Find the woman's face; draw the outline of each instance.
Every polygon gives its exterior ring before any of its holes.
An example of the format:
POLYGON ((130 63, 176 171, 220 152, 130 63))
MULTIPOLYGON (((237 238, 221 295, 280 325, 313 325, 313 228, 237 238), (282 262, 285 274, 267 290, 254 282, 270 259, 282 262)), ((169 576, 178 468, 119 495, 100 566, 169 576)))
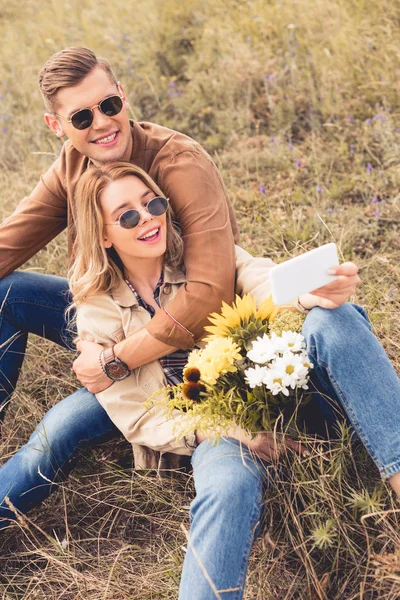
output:
POLYGON ((100 204, 104 220, 104 245, 107 249, 112 246, 117 252, 123 262, 129 258, 157 258, 165 254, 167 233, 166 222, 166 214, 159 216, 152 216, 145 208, 146 204, 153 198, 157 196, 147 185, 138 178, 132 175, 109 183, 100 196, 100 204), (140 220, 138 225, 132 229, 125 229, 117 224, 120 215, 131 208, 140 211, 140 220))

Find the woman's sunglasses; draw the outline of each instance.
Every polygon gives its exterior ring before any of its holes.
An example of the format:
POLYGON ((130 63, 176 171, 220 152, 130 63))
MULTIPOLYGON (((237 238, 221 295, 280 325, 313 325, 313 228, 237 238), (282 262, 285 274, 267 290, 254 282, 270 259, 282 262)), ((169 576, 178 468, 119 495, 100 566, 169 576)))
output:
POLYGON ((152 199, 140 210, 130 209, 122 213, 117 221, 113 223, 105 223, 105 225, 118 225, 125 229, 133 229, 140 223, 140 213, 145 210, 152 216, 160 216, 166 213, 168 206, 169 199, 160 196, 152 199))
POLYGON ((118 95, 114 95, 104 99, 100 103, 89 108, 83 108, 72 114, 70 119, 67 119, 61 115, 54 113, 56 116, 60 117, 73 125, 77 130, 84 130, 91 126, 93 121, 94 116, 93 109, 98 108, 105 115, 110 117, 115 116, 121 112, 123 105, 123 99, 118 95))

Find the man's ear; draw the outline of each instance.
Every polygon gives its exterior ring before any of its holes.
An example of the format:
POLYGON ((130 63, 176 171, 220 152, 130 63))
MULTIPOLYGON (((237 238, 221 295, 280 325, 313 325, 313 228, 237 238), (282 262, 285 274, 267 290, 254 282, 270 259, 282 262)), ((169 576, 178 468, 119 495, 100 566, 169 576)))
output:
POLYGON ((118 80, 117 84, 118 90, 124 102, 128 104, 128 100, 121 83, 118 80))
POLYGON ((55 116, 54 114, 50 113, 45 113, 44 115, 44 119, 47 125, 51 130, 57 137, 61 138, 66 135, 59 121, 55 116))

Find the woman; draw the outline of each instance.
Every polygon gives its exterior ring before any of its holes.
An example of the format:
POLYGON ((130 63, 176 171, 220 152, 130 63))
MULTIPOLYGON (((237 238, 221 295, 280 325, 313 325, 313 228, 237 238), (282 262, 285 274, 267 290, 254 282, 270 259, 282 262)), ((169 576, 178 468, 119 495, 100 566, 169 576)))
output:
MULTIPOLYGON (((159 310, 168 310, 168 302, 185 280, 182 264, 182 241, 174 228, 168 203, 161 191, 147 175, 132 165, 118 163, 93 168, 83 176, 78 187, 76 259, 70 274, 70 284, 77 310, 77 327, 80 340, 95 341, 105 347, 99 358, 107 375, 115 382, 96 397, 114 423, 134 445, 136 467, 169 466, 172 456, 191 455, 197 496, 191 506, 191 529, 180 589, 180 600, 212 597, 218 589, 225 598, 242 598, 250 550, 260 519, 267 472, 260 460, 275 458, 278 452, 269 433, 259 434, 253 441, 237 430, 214 446, 206 442, 207 433, 199 432, 177 440, 174 434, 174 421, 167 421, 159 411, 145 409, 142 404, 153 392, 180 379, 186 355, 179 351, 168 357, 147 364, 131 373, 117 361, 119 341, 141 327, 159 310)), ((324 394, 339 400, 384 477, 388 478, 400 495, 400 384, 394 369, 374 336, 362 308, 343 303, 354 290, 358 280, 352 267, 346 277, 346 266, 342 265, 338 282, 299 299, 306 306, 341 306, 334 311, 313 307, 305 322, 304 330, 311 359, 315 366, 315 382, 324 394), (349 343, 350 328, 357 343, 349 343)), ((254 259, 243 250, 237 249, 237 292, 253 292, 259 299, 269 294, 266 272, 272 263, 266 259, 254 259)), ((292 440, 285 440, 287 445, 298 451, 303 449, 292 440)), ((0 471, 0 494, 3 490, 2 474, 12 459, 0 471)))

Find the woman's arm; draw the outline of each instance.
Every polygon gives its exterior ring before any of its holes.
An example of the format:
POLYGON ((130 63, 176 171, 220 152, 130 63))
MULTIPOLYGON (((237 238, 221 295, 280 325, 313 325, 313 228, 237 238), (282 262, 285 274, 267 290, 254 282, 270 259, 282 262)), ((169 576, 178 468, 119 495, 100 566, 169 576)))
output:
MULTIPOLYGON (((149 409, 143 403, 152 395, 165 387, 166 383, 162 369, 157 361, 149 361, 144 366, 133 371, 130 376, 123 380, 113 382, 107 379, 110 384, 105 390, 96 394, 98 400, 116 426, 123 434, 130 443, 146 446, 160 452, 170 452, 183 455, 191 455, 195 444, 195 435, 177 438, 176 431, 177 423, 182 416, 177 410, 176 418, 167 420, 162 410, 156 407, 149 409)), ((106 294, 102 294, 88 299, 77 311, 77 328, 79 340, 77 347, 83 344, 92 344, 101 349, 115 345, 124 336, 121 313, 111 297, 106 294)))

